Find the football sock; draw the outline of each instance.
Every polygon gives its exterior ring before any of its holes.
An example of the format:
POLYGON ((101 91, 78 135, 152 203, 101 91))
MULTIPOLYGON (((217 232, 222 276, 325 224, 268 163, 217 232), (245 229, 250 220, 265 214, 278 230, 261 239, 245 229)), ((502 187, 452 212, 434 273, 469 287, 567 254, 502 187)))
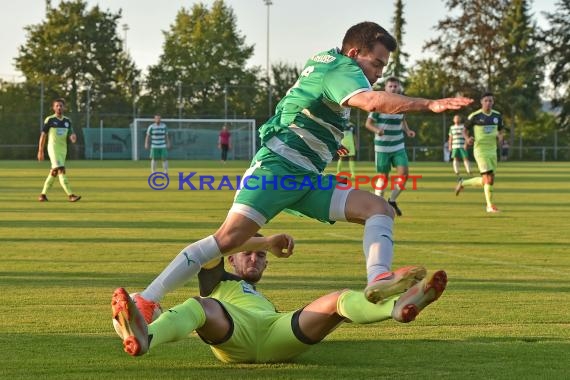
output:
POLYGON ((355 174, 355 163, 354 159, 349 158, 348 161, 349 168, 350 172, 354 178, 355 174))
POLYGON ((168 161, 166 160, 164 161, 163 162, 163 169, 164 173, 166 173, 167 175, 168 171, 168 161))
POLYGON ((468 160, 465 160, 464 163, 465 168, 468 174, 471 175, 471 173, 470 164, 468 160))
POLYGON ((375 195, 383 197, 384 196, 385 186, 386 186, 385 182, 386 176, 382 175, 380 175, 376 182, 375 195))
POLYGON ((479 176, 480 177, 475 177, 465 180, 462 182, 463 186, 482 186, 483 184, 483 178, 479 176))
POLYGON ((151 336, 149 349, 158 345, 164 343, 177 341, 186 338, 193 331, 203 326, 206 321, 206 315, 200 303, 195 298, 191 298, 183 303, 174 307, 163 313, 153 322, 149 325, 148 330, 149 337, 151 336))
POLYGON ((154 173, 156 172, 157 166, 156 160, 152 159, 151 162, 151 172, 154 173))
POLYGON ((454 159, 453 162, 453 169, 455 174, 458 175, 459 175, 459 165, 458 161, 454 159))
POLYGON ((491 206, 493 204, 492 200, 493 196, 493 185, 487 184, 485 184, 484 187, 484 192, 487 205, 487 206, 491 206))
POLYGON ((388 216, 378 214, 371 217, 366 220, 364 229, 363 248, 366 260, 367 274, 368 284, 378 275, 390 271, 393 257, 393 248, 392 233, 394 221, 388 216))
POLYGON ((200 271, 202 265, 222 255, 214 237, 211 235, 190 245, 183 249, 153 281, 145 290, 140 293, 143 298, 158 302, 168 293, 181 287, 200 271))
POLYGON ((46 179, 41 193, 43 194, 47 194, 48 191, 52 186, 55 180, 55 177, 51 175, 51 172, 46 179))
POLYGON ((337 173, 339 173, 341 171, 342 167, 342 160, 343 159, 339 158, 337 164, 337 173))
POLYGON ((400 184, 396 184, 391 192, 390 197, 390 201, 395 202, 402 190, 400 184))
POLYGON ((353 322, 359 324, 365 324, 383 321, 391 318, 391 314, 395 303, 400 295, 393 296, 378 304, 371 303, 367 300, 362 292, 358 292, 351 290, 347 290, 340 295, 337 302, 337 313, 343 317, 347 318, 353 322))
POLYGON ((68 196, 72 194, 73 194, 66 175, 64 174, 59 174, 58 176, 60 184, 65 192, 68 196))

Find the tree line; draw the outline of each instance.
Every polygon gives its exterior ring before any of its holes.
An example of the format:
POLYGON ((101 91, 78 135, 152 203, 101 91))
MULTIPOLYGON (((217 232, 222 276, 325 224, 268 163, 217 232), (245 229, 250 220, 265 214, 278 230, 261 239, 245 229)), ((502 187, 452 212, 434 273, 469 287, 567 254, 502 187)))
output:
MULTIPOLYGON (((143 74, 126 50, 118 31, 122 14, 101 9, 98 5, 89 7, 85 0, 60 1, 58 8, 48 8, 44 21, 26 27, 27 38, 13 61, 26 80, 20 83, 0 82, 0 145, 36 144, 39 131, 39 120, 51 113, 51 98, 64 97, 78 134, 94 120, 104 119, 107 127, 127 127, 135 117, 150 117, 157 111, 169 117, 200 118, 255 118, 260 125, 269 115, 268 101, 274 107, 296 79, 303 67, 278 62, 272 65, 270 83, 264 70, 258 66, 248 67, 247 62, 254 54, 254 46, 248 45, 238 30, 235 13, 223 0, 217 0, 209 6, 201 3, 180 9, 169 29, 165 31, 163 49, 157 64, 148 68, 148 73, 143 74)), ((550 25, 544 30, 538 27, 527 0, 444 0, 448 13, 436 24, 437 37, 425 43, 424 49, 432 53, 430 58, 411 63, 405 49, 405 5, 403 0, 395 0, 391 29, 400 45, 393 55, 385 77, 395 75, 403 79, 406 95, 436 98, 460 94, 478 99, 483 91, 493 91, 496 96, 496 106, 504 115, 511 145, 520 139, 531 145, 552 145, 552 136, 557 135, 559 145, 569 145, 568 131, 570 124, 570 0, 557 0, 555 13, 545 15, 550 25), (553 109, 544 109, 545 100, 553 109)), ((445 139, 441 117, 416 115, 409 117, 409 124, 419 132, 412 145, 441 145, 445 139)), ((354 111, 351 117, 362 125, 366 115, 354 111)), ((452 117, 445 115, 449 125, 452 117)))

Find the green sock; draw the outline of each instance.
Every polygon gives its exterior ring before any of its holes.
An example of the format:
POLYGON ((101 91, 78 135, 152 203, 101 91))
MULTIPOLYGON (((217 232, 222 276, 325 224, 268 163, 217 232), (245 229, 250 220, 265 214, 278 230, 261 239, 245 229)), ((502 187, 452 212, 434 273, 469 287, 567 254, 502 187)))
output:
POLYGON ((480 177, 475 177, 465 180, 462 182, 463 186, 482 186, 483 184, 483 178, 479 176, 480 177))
POLYGON ((51 175, 51 172, 46 179, 41 193, 43 194, 47 194, 48 190, 52 187, 53 183, 54 183, 55 177, 51 175))
POLYGON ((349 159, 348 163, 349 165, 349 169, 353 177, 355 176, 355 161, 353 159, 349 159))
POLYGON ((353 322, 359 324, 365 324, 383 321, 391 318, 391 314, 394 306, 395 301, 399 298, 399 295, 389 298, 384 302, 380 304, 373 304, 366 299, 363 293, 349 290, 341 294, 337 302, 338 314, 349 319, 353 322))
POLYGON ((338 158, 340 159, 337 162, 337 172, 338 174, 341 170, 342 166, 342 159, 338 158))
POLYGON ((66 175, 64 174, 59 174, 58 177, 59 177, 59 181, 66 194, 69 196, 69 195, 73 194, 66 175))
POLYGON ((148 330, 149 336, 153 336, 150 343, 150 348, 163 343, 177 341, 185 338, 193 331, 203 326, 206 320, 206 315, 200 303, 195 298, 190 298, 182 304, 176 306, 161 314, 160 317, 150 324, 148 330))
POLYGON ((485 184, 484 187, 484 191, 485 197, 487 204, 487 206, 491 206, 493 204, 492 200, 493 196, 493 185, 487 184, 485 184))

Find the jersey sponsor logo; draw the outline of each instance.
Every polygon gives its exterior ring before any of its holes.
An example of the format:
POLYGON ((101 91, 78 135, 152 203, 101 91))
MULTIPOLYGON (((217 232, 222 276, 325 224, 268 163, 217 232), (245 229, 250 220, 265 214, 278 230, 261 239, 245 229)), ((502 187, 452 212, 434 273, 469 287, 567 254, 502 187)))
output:
POLYGON ((256 295, 260 295, 253 287, 251 284, 245 282, 241 282, 242 289, 244 293, 256 295))
POLYGON ((336 57, 326 54, 328 55, 320 55, 314 56, 310 59, 316 62, 321 63, 327 64, 332 62, 336 60, 336 57))
POLYGON ((484 133, 487 134, 492 133, 495 127, 496 126, 484 126, 484 133))

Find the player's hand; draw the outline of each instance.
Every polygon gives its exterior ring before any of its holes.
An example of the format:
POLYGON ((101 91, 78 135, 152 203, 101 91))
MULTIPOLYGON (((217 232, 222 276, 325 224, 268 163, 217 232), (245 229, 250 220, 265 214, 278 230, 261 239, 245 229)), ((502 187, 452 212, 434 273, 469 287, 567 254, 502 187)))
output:
POLYGON ((375 133, 379 136, 383 136, 384 134, 384 128, 378 128, 378 131, 375 133))
POLYGON ((38 151, 37 157, 38 161, 43 161, 44 159, 44 154, 43 149, 42 151, 38 151))
POLYGON ((431 100, 428 107, 432 112, 439 113, 443 112, 447 110, 456 110, 466 106, 472 103, 474 99, 462 97, 457 97, 455 98, 447 98, 435 100, 431 100))
POLYGON ((294 246, 294 241, 293 237, 287 234, 275 234, 277 235, 272 235, 267 238, 269 243, 268 251, 278 258, 287 258, 293 254, 294 246))
POLYGON ((336 152, 339 156, 344 156, 348 154, 349 152, 349 150, 345 147, 341 145, 336 152))
POLYGON ((407 136, 411 138, 414 138, 416 135, 415 131, 411 130, 410 130, 407 132, 407 136))
POLYGON ((77 138, 76 134, 72 133, 74 134, 71 134, 69 138, 71 139, 69 140, 73 143, 76 143, 77 139, 77 138))
POLYGON ((469 137, 467 140, 467 144, 470 146, 473 145, 474 141, 474 138, 473 137, 469 137))

